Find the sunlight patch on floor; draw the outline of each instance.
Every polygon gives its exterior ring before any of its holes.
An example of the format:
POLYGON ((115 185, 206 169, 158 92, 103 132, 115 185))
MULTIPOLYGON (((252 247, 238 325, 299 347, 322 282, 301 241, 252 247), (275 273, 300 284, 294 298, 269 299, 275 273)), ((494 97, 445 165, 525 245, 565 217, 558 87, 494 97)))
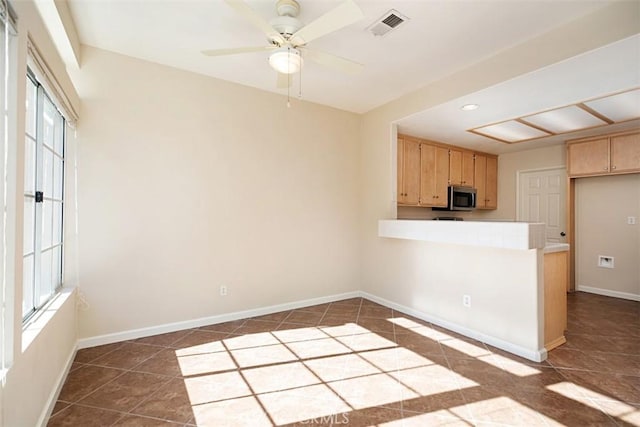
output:
MULTIPOLYGON (((255 425, 285 424, 320 419, 383 405, 399 409, 402 401, 450 393, 462 389, 479 386, 479 384, 423 356, 355 323, 326 327, 304 327, 246 334, 176 350, 187 393, 198 425, 214 425, 222 420, 238 425, 255 425)), ((421 335, 436 339, 451 348, 503 369, 507 362, 486 349, 406 319, 396 318, 391 320, 421 335)), ((467 409, 449 408, 382 424, 388 427, 432 424, 437 425, 469 425, 465 418, 467 409)), ((488 404, 502 412, 517 406, 518 414, 527 413, 524 406, 505 398, 497 398, 506 399, 488 404)), ((533 368, 510 361, 513 370, 521 375, 530 374, 533 368)))
POLYGON ((458 416, 453 412, 457 408, 452 408, 452 410, 440 410, 422 414, 409 415, 408 417, 405 413, 404 419, 395 420, 378 424, 378 427, 423 427, 427 426, 442 427, 466 427, 473 426, 472 422, 464 419, 458 416))
POLYGON ((214 352, 225 351, 226 349, 223 345, 221 341, 213 341, 211 342, 205 343, 184 348, 176 350, 176 356, 180 357, 183 356, 188 356, 192 355, 205 354, 214 352))
POLYGON ((522 377, 539 374, 541 373, 541 371, 533 367, 513 360, 497 354, 490 354, 492 355, 478 357, 477 359, 516 376, 522 377))
POLYGON ((237 367, 230 355, 225 351, 216 352, 184 356, 178 356, 178 362, 182 376, 192 376, 225 371, 238 368, 237 367))
POLYGON ((445 333, 420 324, 412 320, 402 317, 386 319, 398 326, 413 332, 437 341, 441 344, 491 365, 502 370, 521 377, 538 374, 540 371, 532 367, 497 354, 487 349, 452 336, 445 333))
MULTIPOLYGON (((487 423, 505 425, 513 425, 526 426, 545 425, 541 414, 525 405, 505 396, 492 398, 482 400, 466 404, 475 421, 479 423, 487 423)), ((550 418, 546 420, 552 421, 550 418)))
POLYGON ((327 384, 352 407, 355 409, 361 409, 400 402, 404 399, 418 398, 419 395, 385 373, 337 381, 327 384))
POLYGON ((488 356, 493 354, 485 348, 478 346, 457 338, 449 338, 451 339, 441 340, 440 343, 441 344, 472 357, 477 358, 484 356, 488 356))
POLYGON ((340 413, 351 411, 352 409, 325 384, 311 386, 278 392, 264 394, 258 395, 258 398, 276 424, 281 425, 312 419, 316 419, 340 413))
POLYGON ((577 401, 582 404, 597 410, 601 410, 610 415, 633 425, 640 426, 640 409, 621 401, 571 382, 562 382, 546 386, 546 388, 559 394, 567 398, 577 401))
POLYGON ((403 317, 396 317, 387 319, 388 321, 408 330, 411 332, 418 334, 431 339, 435 341, 440 341, 453 338, 452 336, 424 325, 403 317))

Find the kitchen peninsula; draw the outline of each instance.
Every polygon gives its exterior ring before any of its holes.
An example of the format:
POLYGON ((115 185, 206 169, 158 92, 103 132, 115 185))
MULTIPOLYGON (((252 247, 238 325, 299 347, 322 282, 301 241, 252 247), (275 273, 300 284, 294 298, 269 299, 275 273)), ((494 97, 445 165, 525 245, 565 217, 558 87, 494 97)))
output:
POLYGON ((564 331, 566 324, 566 255, 569 248, 567 244, 545 244, 545 223, 480 221, 379 220, 378 237, 399 239, 397 249, 402 251, 404 245, 423 247, 424 258, 407 260, 406 268, 412 268, 418 284, 409 312, 425 320, 531 360, 540 361, 546 359, 547 351, 565 342, 564 331), (432 292, 438 292, 444 303, 434 304, 420 295, 420 286, 429 287, 432 292))

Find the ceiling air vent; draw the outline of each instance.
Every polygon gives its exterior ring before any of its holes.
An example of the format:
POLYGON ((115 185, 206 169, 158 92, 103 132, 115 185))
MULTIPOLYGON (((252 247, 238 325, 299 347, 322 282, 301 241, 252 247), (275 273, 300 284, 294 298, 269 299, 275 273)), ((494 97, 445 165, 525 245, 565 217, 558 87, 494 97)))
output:
POLYGON ((367 28, 374 36, 381 36, 385 35, 397 27, 408 19, 406 16, 393 9, 386 13, 367 28))

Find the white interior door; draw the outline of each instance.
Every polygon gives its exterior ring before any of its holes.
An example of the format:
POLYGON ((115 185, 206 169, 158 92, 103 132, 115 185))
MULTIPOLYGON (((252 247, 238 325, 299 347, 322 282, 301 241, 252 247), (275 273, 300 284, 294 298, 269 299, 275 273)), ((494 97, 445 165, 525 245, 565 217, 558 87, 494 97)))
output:
POLYGON ((546 226, 546 242, 566 243, 566 187, 567 181, 565 168, 555 168, 542 170, 519 172, 518 205, 518 220, 530 222, 544 222, 546 226))

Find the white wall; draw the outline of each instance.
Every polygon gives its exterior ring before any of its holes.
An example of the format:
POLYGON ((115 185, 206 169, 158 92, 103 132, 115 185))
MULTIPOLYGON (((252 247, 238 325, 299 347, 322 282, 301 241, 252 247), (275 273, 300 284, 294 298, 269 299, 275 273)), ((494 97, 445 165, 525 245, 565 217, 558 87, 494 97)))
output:
POLYGON ((640 174, 583 178, 575 179, 576 244, 576 289, 640 301, 640 222, 640 174), (614 257, 614 268, 610 269, 597 266, 599 255, 614 257), (636 217, 636 225, 626 224, 629 216, 636 217))
POLYGON ((79 313, 80 337, 90 337, 352 291, 359 288, 358 219, 359 168, 358 153, 360 119, 358 115, 296 100, 288 110, 285 97, 85 46, 82 70, 71 74, 83 102, 81 122, 77 130, 79 146, 79 261, 81 268, 81 291, 90 308, 79 313), (228 286, 228 297, 219 296, 220 285, 228 286))
MULTIPOLYGON (((449 273, 455 265, 456 251, 425 247, 410 242, 376 237, 378 219, 394 219, 396 212, 393 196, 394 175, 392 123, 401 118, 458 97, 465 93, 473 92, 561 60, 621 39, 637 32, 637 23, 628 16, 635 12, 635 5, 628 3, 617 3, 612 6, 512 48, 484 61, 365 114, 363 120, 361 157, 362 161, 361 227, 363 288, 370 293, 410 308, 424 310, 429 314, 437 313, 446 320, 471 329, 486 331, 498 338, 504 333, 485 316, 464 317, 457 309, 439 311, 439 307, 461 306, 461 292, 486 292, 492 294, 508 285, 499 282, 499 273, 495 277, 467 278, 460 272, 453 274, 450 280, 460 280, 456 287, 443 280, 443 272, 449 273)), ((499 178, 498 210, 484 216, 506 219, 515 219, 515 170, 563 165, 563 146, 516 155, 500 156, 499 161, 499 178)), ((517 313, 507 312, 508 308, 501 298, 494 298, 476 309, 516 323, 522 320, 517 313)), ((536 300, 523 297, 521 310, 532 310, 536 300)), ((508 262, 496 270, 512 268, 508 262)))

